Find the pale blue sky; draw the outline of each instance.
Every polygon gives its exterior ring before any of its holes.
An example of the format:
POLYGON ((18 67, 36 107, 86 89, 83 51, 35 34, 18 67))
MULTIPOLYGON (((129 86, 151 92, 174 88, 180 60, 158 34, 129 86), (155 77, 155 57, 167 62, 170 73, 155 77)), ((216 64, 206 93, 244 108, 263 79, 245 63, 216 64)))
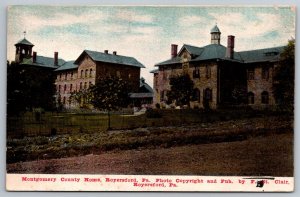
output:
POLYGON ((7 54, 9 60, 13 60, 15 51, 14 44, 23 37, 23 30, 27 31, 26 38, 34 44, 34 51, 37 51, 38 55, 53 56, 54 51, 58 51, 60 57, 66 60, 76 59, 84 49, 103 51, 107 48, 111 54, 115 50, 121 55, 132 56, 145 65, 147 69, 142 69, 142 75, 151 86, 153 79, 149 71, 154 69, 154 64, 170 58, 170 44, 179 44, 179 50, 183 43, 202 47, 210 43, 210 29, 217 23, 221 31, 221 44, 226 45, 227 35, 236 35, 235 51, 256 49, 277 46, 285 45, 290 38, 295 36, 295 8, 287 7, 200 7, 193 6, 177 7, 128 7, 94 6, 90 7, 76 6, 69 7, 55 6, 14 6, 9 8, 8 15, 7 54))

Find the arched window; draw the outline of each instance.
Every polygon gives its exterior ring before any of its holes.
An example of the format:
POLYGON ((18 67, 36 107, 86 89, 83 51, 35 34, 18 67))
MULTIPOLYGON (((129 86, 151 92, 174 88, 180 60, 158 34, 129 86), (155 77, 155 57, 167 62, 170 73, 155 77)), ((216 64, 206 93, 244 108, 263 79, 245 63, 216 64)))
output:
POLYGON ((60 94, 61 89, 61 85, 59 85, 58 87, 58 91, 60 94))
POLYGON ((88 69, 86 69, 85 72, 85 77, 88 77, 88 69))
POLYGON ((88 88, 87 87, 87 82, 85 82, 84 85, 84 89, 88 88))
POLYGON ((267 91, 263 91, 261 94, 261 103, 264 104, 269 104, 269 93, 267 91))
POLYGON ((73 85, 71 83, 70 86, 70 92, 72 92, 73 85))
POLYGON ((67 87, 66 83, 64 86, 64 93, 66 91, 67 87))
POLYGON ((66 97, 63 97, 63 104, 66 104, 66 97))
POLYGON ((250 92, 248 94, 248 104, 254 104, 254 93, 250 92))
POLYGON ((80 75, 82 79, 83 77, 83 70, 81 70, 81 75, 80 75))

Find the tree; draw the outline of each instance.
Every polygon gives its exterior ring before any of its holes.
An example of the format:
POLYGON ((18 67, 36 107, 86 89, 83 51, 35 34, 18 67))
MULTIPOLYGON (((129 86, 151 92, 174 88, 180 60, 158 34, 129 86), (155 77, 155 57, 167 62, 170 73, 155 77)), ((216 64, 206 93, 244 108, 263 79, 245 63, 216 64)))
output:
POLYGON ((71 102, 75 102, 78 103, 81 108, 88 108, 88 105, 91 104, 92 92, 91 93, 92 87, 91 85, 89 88, 90 89, 82 89, 78 91, 75 91, 71 92, 70 100, 71 102))
POLYGON ((91 97, 91 104, 96 108, 100 110, 104 110, 107 111, 108 117, 108 129, 111 129, 110 120, 110 112, 113 111, 121 109, 119 108, 127 107, 129 103, 129 94, 130 88, 127 82, 117 77, 106 77, 108 78, 99 79, 94 86, 90 87, 91 97))
POLYGON ((34 108, 42 108, 46 110, 50 110, 54 109, 55 105, 55 100, 53 96, 55 92, 54 77, 53 71, 45 68, 40 68, 28 65, 24 66, 13 62, 11 64, 7 63, 7 108, 8 114, 16 115, 27 110, 31 110, 34 108))
POLYGON ((194 88, 194 84, 189 75, 187 74, 183 74, 185 75, 181 75, 173 77, 170 78, 170 84, 171 88, 169 92, 168 90, 167 96, 168 98, 168 102, 171 103, 174 101, 176 101, 176 105, 182 106, 180 105, 186 105, 190 106, 190 102, 193 95, 194 88))
POLYGON ((279 64, 275 69, 274 76, 273 93, 276 100, 276 102, 280 110, 289 111, 289 112, 293 112, 294 108, 294 99, 295 67, 295 40, 293 39, 291 40, 290 40, 280 56, 280 59, 279 64))

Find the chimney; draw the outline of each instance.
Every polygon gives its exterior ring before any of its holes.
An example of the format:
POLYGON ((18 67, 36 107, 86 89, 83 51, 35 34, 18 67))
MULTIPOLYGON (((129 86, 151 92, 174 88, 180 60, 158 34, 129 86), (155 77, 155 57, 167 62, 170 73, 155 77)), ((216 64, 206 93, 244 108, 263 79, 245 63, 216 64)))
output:
POLYGON ((117 55, 117 52, 115 51, 113 51, 113 55, 117 55))
POLYGON ((54 52, 54 65, 58 65, 58 52, 54 52))
POLYGON ((33 63, 36 63, 37 51, 36 53, 34 50, 32 59, 33 63))
POLYGON ((233 59, 234 51, 234 42, 235 36, 231 35, 229 35, 228 38, 227 47, 226 54, 226 58, 228 58, 233 59))
POLYGON ((172 44, 171 47, 171 58, 175 58, 177 55, 177 49, 178 45, 174 44, 172 44))
POLYGON ((104 50, 104 53, 107 54, 108 54, 108 50, 104 50))

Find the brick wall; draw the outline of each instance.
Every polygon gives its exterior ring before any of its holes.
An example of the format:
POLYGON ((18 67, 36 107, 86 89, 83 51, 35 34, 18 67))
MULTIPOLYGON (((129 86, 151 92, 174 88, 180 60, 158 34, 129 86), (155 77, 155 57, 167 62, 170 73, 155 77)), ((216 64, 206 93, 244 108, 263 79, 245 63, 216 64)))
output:
POLYGON ((272 92, 273 82, 273 65, 259 64, 261 65, 256 65, 252 67, 252 69, 247 69, 248 74, 247 85, 248 93, 251 92, 254 94, 254 103, 249 105, 254 107, 271 105, 275 105, 275 100, 272 92), (269 97, 268 104, 266 104, 262 103, 262 98, 261 94, 264 92, 268 92, 269 97), (249 79, 249 73, 253 68, 254 72, 254 79, 249 79), (263 69, 268 69, 268 77, 263 77, 263 69))

